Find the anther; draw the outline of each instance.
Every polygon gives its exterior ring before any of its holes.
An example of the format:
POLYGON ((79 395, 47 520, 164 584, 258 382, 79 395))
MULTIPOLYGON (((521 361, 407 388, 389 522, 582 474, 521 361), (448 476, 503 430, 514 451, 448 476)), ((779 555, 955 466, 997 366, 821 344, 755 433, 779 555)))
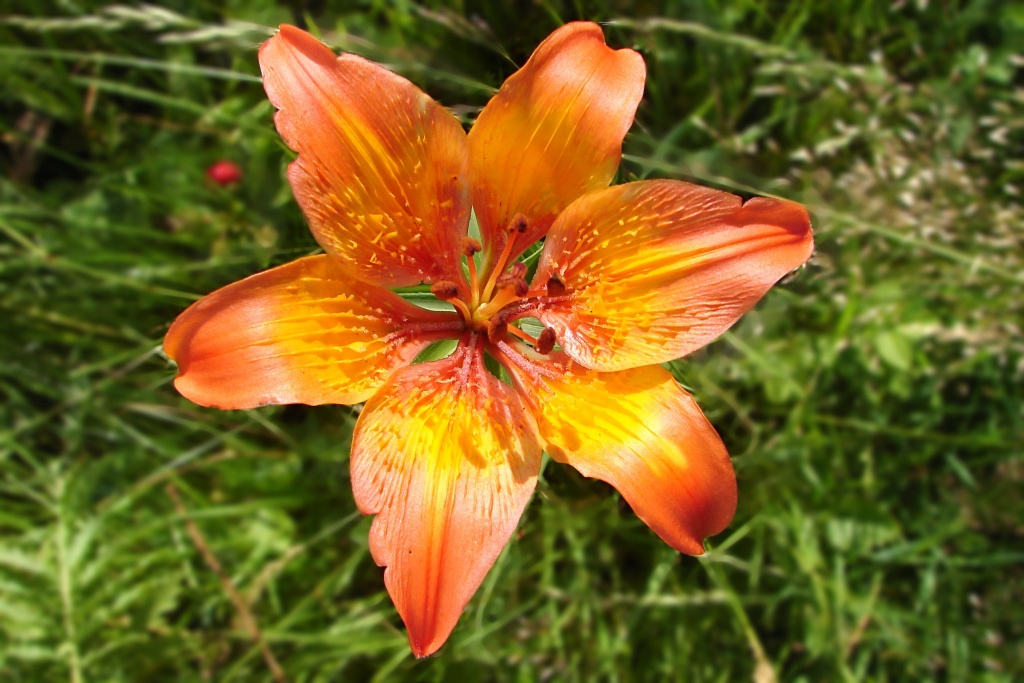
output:
POLYGON ((442 280, 435 283, 431 286, 431 293, 437 298, 445 301, 449 301, 458 297, 459 293, 458 285, 454 282, 446 280, 442 280))
POLYGON ((547 296, 554 297, 563 296, 566 292, 566 288, 564 284, 557 275, 553 275, 547 282, 547 296))
POLYGON ((550 354, 553 349, 556 342, 556 338, 554 329, 550 327, 546 327, 538 337, 537 342, 534 347, 535 352, 544 355, 550 354))
POLYGON ((487 328, 488 340, 495 344, 503 338, 509 328, 507 315, 502 311, 498 311, 488 322, 487 328))
POLYGON ((482 246, 480 242, 472 237, 467 236, 462 238, 460 246, 463 255, 470 258, 481 251, 482 251, 482 246))
POLYGON ((528 221, 524 214, 517 213, 510 222, 508 226, 508 233, 525 233, 528 226, 528 221))
POLYGON ((454 282, 446 280, 442 280, 435 283, 431 286, 431 293, 440 300, 448 302, 452 304, 463 320, 467 322, 472 319, 472 313, 464 301, 460 297, 459 286, 454 282))
POLYGON ((508 330, 508 323, 498 317, 488 322, 487 331, 488 339, 491 343, 496 344, 502 339, 503 339, 508 330))

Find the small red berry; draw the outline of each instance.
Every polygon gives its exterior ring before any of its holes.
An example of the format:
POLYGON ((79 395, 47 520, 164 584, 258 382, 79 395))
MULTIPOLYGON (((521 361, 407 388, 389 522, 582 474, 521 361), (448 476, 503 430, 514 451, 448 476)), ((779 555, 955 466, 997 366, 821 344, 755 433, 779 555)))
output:
POLYGON ((242 179, 242 171, 238 165, 230 161, 221 160, 214 163, 207 169, 206 174, 209 179, 221 186, 226 186, 234 184, 238 182, 242 179))

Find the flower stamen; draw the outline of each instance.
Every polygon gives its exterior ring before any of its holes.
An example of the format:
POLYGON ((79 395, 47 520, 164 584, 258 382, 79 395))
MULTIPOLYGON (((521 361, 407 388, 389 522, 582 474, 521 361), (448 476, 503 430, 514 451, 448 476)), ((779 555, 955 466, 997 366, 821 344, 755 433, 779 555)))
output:
POLYGON ((505 334, 509 331, 509 326, 500 316, 488 322, 487 329, 487 333, 488 339, 491 343, 495 344, 504 338, 505 334))
POLYGON ((520 328, 514 325, 506 325, 506 331, 511 334, 534 346, 536 349, 539 340, 531 336, 520 328))
POLYGON ((454 282, 446 280, 442 280, 435 283, 431 286, 431 293, 440 300, 449 302, 456 308, 467 324, 473 317, 472 313, 467 305, 459 296, 459 286, 454 282))
POLYGON ((471 237, 467 236, 462 238, 461 245, 462 252, 467 260, 467 265, 469 273, 471 297, 472 297, 470 308, 475 310, 479 304, 479 283, 475 260, 474 256, 482 250, 482 246, 479 241, 471 237))
POLYGON ((514 244, 520 234, 525 233, 529 223, 523 214, 515 214, 507 229, 508 236, 502 252, 491 271, 491 274, 480 299, 483 301, 488 301, 496 285, 497 281, 504 269, 507 261, 512 252, 514 244))
POLYGON ((553 349, 556 342, 556 337, 554 329, 550 327, 546 327, 541 333, 536 341, 533 345, 536 352, 542 355, 549 355, 553 349))
POLYGON ((552 275, 549 279, 546 287, 548 297, 557 297, 565 295, 567 290, 565 285, 559 277, 558 275, 552 275))

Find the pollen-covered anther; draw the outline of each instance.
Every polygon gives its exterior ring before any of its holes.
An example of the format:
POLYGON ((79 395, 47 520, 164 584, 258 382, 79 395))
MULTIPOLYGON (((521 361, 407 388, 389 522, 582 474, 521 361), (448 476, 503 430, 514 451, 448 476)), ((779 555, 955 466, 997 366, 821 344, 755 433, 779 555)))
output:
POLYGON ((557 275, 553 275, 547 282, 547 295, 550 297, 557 297, 565 295, 567 290, 564 284, 557 275))
POLYGON ((488 339, 491 343, 496 344, 504 338, 508 330, 508 323, 499 315, 488 321, 487 330, 488 339))
POLYGON ((458 297, 459 293, 458 285, 454 282, 446 280, 442 280, 435 283, 431 286, 431 293, 437 298, 445 301, 449 301, 458 297))
POLYGON ((556 342, 556 338, 554 329, 550 327, 546 327, 538 337, 534 349, 538 353, 544 355, 551 353, 556 342))
POLYGON ((510 222, 507 229, 509 233, 525 233, 528 226, 528 220, 524 214, 517 213, 510 222))
POLYGON ((460 247, 462 254, 466 257, 471 258, 476 254, 482 251, 482 246, 480 242, 472 237, 466 236, 461 239, 460 247))

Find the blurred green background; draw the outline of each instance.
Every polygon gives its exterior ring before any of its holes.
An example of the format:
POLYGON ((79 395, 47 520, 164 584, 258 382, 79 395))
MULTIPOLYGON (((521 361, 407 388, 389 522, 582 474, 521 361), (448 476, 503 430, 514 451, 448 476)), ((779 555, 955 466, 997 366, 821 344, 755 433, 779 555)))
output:
POLYGON ((1024 466, 1022 460, 1024 101, 1024 5, 992 0, 771 0, 467 2, 208 0, 117 5, 89 0, 14 0, 0 17, 0 679, 14 681, 259 681, 273 678, 260 648, 175 507, 169 485, 257 623, 265 646, 291 681, 369 680, 1008 681, 1024 678, 1024 466), (603 21, 609 43, 640 50, 650 70, 646 94, 626 146, 621 178, 678 178, 805 202, 814 217, 818 253, 719 341, 670 368, 696 396, 734 455, 742 500, 735 520, 701 559, 679 556, 648 531, 611 488, 551 463, 516 534, 438 657, 415 661, 367 546, 368 521, 355 511, 346 470, 353 408, 292 406, 230 413, 198 408, 176 395, 160 342, 171 320, 192 301, 225 283, 317 250, 282 174, 291 154, 278 139, 258 76, 256 48, 280 22, 304 24, 334 48, 363 54, 410 78, 468 122, 551 29, 577 17, 603 21), (210 182, 205 170, 219 159, 238 163, 244 178, 230 187, 210 182))

